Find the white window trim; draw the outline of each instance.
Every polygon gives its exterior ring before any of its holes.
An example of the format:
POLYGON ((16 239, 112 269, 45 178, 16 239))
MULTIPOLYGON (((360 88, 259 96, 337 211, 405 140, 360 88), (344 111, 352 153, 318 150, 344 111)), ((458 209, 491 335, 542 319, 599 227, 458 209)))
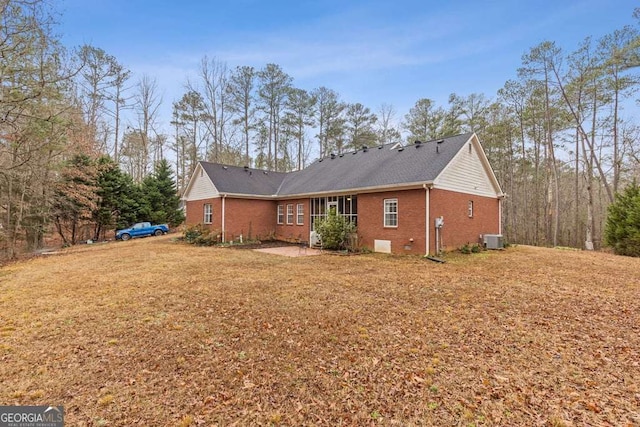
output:
POLYGON ((277 208, 277 224, 281 225, 284 224, 284 205, 278 205, 277 208))
POLYGON ((212 204, 204 204, 203 209, 203 220, 204 224, 212 224, 213 213, 212 204))
POLYGON ((296 211, 296 224, 299 225, 304 225, 304 204, 297 204, 296 211))
POLYGON ((293 204, 287 204, 286 219, 286 224, 289 225, 293 225, 294 221, 294 211, 293 204))
POLYGON ((473 201, 470 200, 468 203, 468 217, 471 218, 473 217, 474 213, 474 205, 473 201))
POLYGON ((399 221, 399 214, 398 201, 397 197, 392 199, 384 199, 383 218, 383 224, 385 228, 397 228, 399 221), (387 215, 395 215, 395 225, 391 225, 387 223, 387 215), (395 203, 396 210, 393 212, 387 210, 391 203, 395 203))

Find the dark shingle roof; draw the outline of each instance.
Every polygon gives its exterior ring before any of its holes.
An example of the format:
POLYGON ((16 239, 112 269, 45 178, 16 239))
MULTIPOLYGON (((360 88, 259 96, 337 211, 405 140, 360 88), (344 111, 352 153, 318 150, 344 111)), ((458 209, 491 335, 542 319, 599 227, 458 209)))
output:
POLYGON ((284 178, 287 173, 279 172, 266 171, 250 168, 246 169, 241 167, 223 165, 214 163, 204 162, 200 162, 205 171, 208 175, 218 191, 221 193, 227 193, 270 196, 275 195, 284 178))
POLYGON ((439 140, 424 142, 418 147, 412 144, 399 149, 390 150, 391 145, 386 145, 381 148, 374 147, 346 153, 342 156, 328 157, 315 162, 303 170, 288 174, 279 190, 278 195, 290 195, 355 189, 378 186, 395 185, 433 181, 469 139, 473 134, 469 133, 439 140))
POLYGON ((289 173, 273 172, 229 166, 205 162, 200 162, 219 192, 239 194, 268 196, 272 195, 285 196, 301 194, 344 191, 370 187, 400 185, 414 183, 431 182, 437 177, 470 138, 473 133, 469 133, 421 143, 419 147, 413 144, 392 150, 390 145, 379 147, 371 147, 324 158, 316 161, 303 170, 289 173))

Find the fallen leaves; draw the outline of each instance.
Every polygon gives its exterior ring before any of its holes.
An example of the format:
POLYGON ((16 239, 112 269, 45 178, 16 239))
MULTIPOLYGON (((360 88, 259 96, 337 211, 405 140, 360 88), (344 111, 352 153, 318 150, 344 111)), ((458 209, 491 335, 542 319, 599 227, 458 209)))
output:
POLYGON ((188 247, 159 238, 68 251, 59 256, 10 265, 0 286, 0 401, 14 404, 64 404, 69 425, 466 425, 556 425, 640 425, 640 260, 598 254, 520 247, 479 257, 450 257, 446 265, 430 265, 412 257, 381 256, 284 258, 247 251, 188 247), (154 252, 154 266, 147 264, 149 250, 154 252))

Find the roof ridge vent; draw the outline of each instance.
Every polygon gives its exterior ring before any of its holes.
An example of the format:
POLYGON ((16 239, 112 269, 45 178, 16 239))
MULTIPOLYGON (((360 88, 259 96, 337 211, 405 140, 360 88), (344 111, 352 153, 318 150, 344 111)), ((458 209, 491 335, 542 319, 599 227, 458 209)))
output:
POLYGON ((384 147, 384 145, 382 144, 377 147, 379 149, 383 149, 384 147))
POLYGON ((415 148, 419 148, 422 144, 423 143, 419 140, 417 140, 413 143, 415 144, 415 148))
POLYGON ((336 155, 335 153, 331 153, 330 156, 331 159, 335 159, 336 155))
POLYGON ((368 151, 368 147, 365 145, 363 145, 362 148, 363 152, 367 152, 368 151))
POLYGON ((400 146, 402 147, 399 147, 397 151, 400 152, 404 150, 404 147, 400 146))

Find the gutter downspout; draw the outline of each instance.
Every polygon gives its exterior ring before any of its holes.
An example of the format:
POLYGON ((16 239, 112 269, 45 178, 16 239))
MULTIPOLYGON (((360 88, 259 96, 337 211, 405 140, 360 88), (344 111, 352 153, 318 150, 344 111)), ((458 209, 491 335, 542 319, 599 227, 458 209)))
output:
POLYGON ((225 235, 225 200, 227 195, 223 193, 222 198, 222 218, 221 225, 222 231, 221 229, 222 237, 222 242, 224 243, 226 242, 225 235))
POLYGON ((430 246, 430 235, 429 231, 430 227, 430 188, 432 187, 426 184, 423 184, 423 188, 425 189, 425 256, 429 256, 430 246))
POLYGON ((503 206, 504 194, 500 196, 498 200, 499 202, 499 230, 498 234, 500 235, 504 234, 502 232, 502 224, 503 210, 503 206))

